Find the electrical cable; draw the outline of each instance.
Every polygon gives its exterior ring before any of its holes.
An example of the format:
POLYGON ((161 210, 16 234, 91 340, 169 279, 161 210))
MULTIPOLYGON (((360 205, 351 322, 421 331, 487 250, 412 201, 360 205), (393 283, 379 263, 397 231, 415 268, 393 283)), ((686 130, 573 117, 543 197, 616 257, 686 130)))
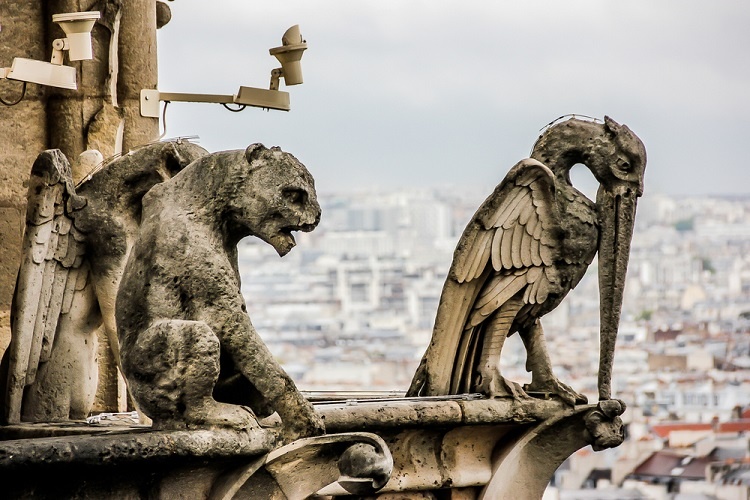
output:
POLYGON ((226 103, 221 103, 226 109, 232 112, 239 112, 244 110, 247 106, 243 104, 238 105, 240 106, 240 107, 236 109, 233 109, 229 107, 226 103))
POLYGON ((162 114, 163 131, 161 135, 158 137, 157 141, 163 139, 166 134, 167 131, 166 114, 167 107, 170 102, 171 101, 164 101, 164 106, 162 114))
POLYGON ((2 97, 0 97, 0 101, 3 105, 8 106, 13 106, 21 102, 24 98, 26 93, 27 84, 28 83, 24 81, 23 83, 21 96, 14 102, 5 101, 2 97))

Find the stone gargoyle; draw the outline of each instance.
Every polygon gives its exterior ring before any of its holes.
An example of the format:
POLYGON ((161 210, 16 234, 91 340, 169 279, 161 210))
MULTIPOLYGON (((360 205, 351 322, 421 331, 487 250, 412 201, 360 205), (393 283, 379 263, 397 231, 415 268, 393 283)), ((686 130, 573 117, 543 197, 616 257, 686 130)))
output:
POLYGON ((256 428, 257 418, 277 412, 283 423, 282 434, 285 441, 322 433, 325 426, 309 402, 298 392, 292 380, 277 363, 251 324, 240 288, 236 246, 241 239, 251 234, 272 245, 281 257, 295 246, 293 231, 310 231, 317 226, 321 214, 311 174, 295 157, 277 148, 268 149, 255 143, 246 149, 213 153, 192 163, 171 179, 144 196, 141 230, 126 266, 117 299, 117 323, 123 369, 136 404, 153 420, 154 428, 171 429, 209 427, 256 428))
POLYGON ((520 161, 478 209, 459 240, 442 293, 431 342, 413 379, 408 395, 436 395, 480 392, 491 397, 525 397, 524 388, 500 375, 499 363, 502 347, 507 336, 519 331, 527 352, 527 368, 532 374, 532 380, 525 390, 555 394, 570 405, 585 403, 586 398, 555 378, 539 319, 559 305, 569 291, 577 286, 598 251, 601 319, 600 331, 601 349, 599 375, 599 399, 610 400, 611 371, 637 200, 642 193, 646 154, 643 142, 629 129, 606 116, 603 122, 573 118, 550 125, 535 143, 530 158, 520 161), (571 185, 569 172, 578 162, 587 166, 600 184, 595 203, 571 185))
POLYGON ((121 276, 141 219, 141 198, 156 184, 170 178, 189 163, 207 153, 205 149, 186 141, 176 140, 145 145, 107 162, 102 162, 98 171, 74 172, 64 154, 58 150, 48 150, 40 154, 34 163, 29 181, 28 204, 21 262, 12 308, 12 336, 6 359, 8 374, 5 389, 3 420, 9 423, 24 421, 54 421, 86 418, 92 408, 98 384, 97 355, 97 330, 104 326, 115 359, 118 359, 115 325, 115 299, 121 276), (76 187, 73 178, 83 178, 76 187))

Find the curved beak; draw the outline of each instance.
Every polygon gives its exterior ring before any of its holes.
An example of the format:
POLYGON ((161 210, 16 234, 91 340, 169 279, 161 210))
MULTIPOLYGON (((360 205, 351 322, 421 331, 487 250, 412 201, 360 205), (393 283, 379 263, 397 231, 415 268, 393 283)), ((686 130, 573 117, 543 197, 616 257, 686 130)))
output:
POLYGON ((601 186, 597 194, 597 203, 600 227, 600 236, 598 254, 598 266, 600 301, 600 358, 598 380, 599 400, 611 399, 611 379, 615 345, 621 312, 623 293, 635 218, 637 199, 641 191, 623 183, 610 190, 601 186))

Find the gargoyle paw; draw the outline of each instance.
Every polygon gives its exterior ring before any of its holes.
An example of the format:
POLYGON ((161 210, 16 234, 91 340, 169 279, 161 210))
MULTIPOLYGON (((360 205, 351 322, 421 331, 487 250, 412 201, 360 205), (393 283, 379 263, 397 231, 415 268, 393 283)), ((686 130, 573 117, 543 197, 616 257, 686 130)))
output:
POLYGON ((198 429, 207 427, 230 428, 238 430, 254 429, 259 427, 255 414, 249 407, 218 402, 210 399, 199 405, 195 405, 187 409, 181 419, 154 419, 154 427, 168 429, 181 428, 198 429))
POLYGON ((498 398, 511 397, 515 400, 528 399, 529 397, 520 384, 507 379, 498 373, 486 375, 480 374, 476 390, 490 398, 498 398))
POLYGON ((301 414, 292 419, 288 418, 284 421, 282 429, 283 438, 287 444, 299 438, 316 436, 325 434, 325 425, 319 415, 313 411, 309 413, 301 414))

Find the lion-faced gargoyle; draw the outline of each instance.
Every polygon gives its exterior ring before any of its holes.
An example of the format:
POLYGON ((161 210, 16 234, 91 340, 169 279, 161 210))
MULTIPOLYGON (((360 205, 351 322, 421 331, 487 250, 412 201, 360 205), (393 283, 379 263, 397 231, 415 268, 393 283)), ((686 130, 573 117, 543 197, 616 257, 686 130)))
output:
POLYGON ((296 245, 292 231, 310 231, 319 223, 320 213, 312 176, 295 157, 278 149, 254 144, 243 150, 220 152, 203 157, 143 197, 143 223, 126 267, 117 300, 117 327, 121 343, 122 364, 132 394, 141 409, 152 418, 155 428, 176 429, 209 427, 252 428, 258 425, 255 417, 277 412, 283 423, 284 440, 323 433, 324 424, 268 350, 251 323, 240 288, 236 246, 241 239, 252 234, 273 246, 282 257, 296 245))

